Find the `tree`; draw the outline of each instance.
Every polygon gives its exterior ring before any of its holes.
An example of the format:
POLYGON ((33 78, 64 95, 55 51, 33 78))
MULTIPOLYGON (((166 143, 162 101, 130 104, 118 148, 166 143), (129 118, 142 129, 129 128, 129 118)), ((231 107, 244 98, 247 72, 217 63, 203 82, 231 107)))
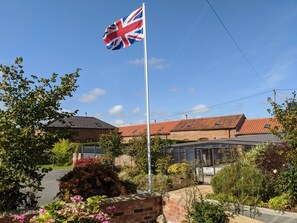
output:
MULTIPOLYGON (((170 162, 167 160, 170 160, 167 155, 165 155, 162 151, 162 149, 167 147, 168 145, 167 140, 161 139, 158 135, 157 137, 151 138, 150 143, 151 141, 150 149, 151 147, 151 167, 152 173, 160 172, 164 172, 166 171, 168 167, 170 162), (166 161, 167 165, 165 167, 164 165, 164 161, 166 161)), ((148 172, 148 167, 147 146, 147 138, 146 134, 142 134, 141 136, 133 138, 130 142, 129 146, 128 147, 128 155, 129 155, 134 158, 135 163, 138 168, 141 172, 146 173, 148 172)))
POLYGON ((123 154, 123 146, 122 141, 123 143, 122 137, 119 133, 117 129, 110 131, 110 133, 100 135, 99 140, 99 146, 103 149, 105 154, 113 158, 113 160, 117 157, 123 154))
POLYGON ((62 110, 61 103, 67 97, 71 97, 73 92, 77 87, 76 82, 79 75, 79 68, 73 73, 62 76, 57 84, 58 74, 54 73, 48 78, 39 78, 34 75, 25 75, 22 65, 23 58, 17 58, 14 65, 9 66, 0 64, 0 72, 2 76, 0 83, 0 100, 3 104, 4 108, 0 108, 0 207, 0 211, 12 209, 22 206, 31 206, 37 204, 36 192, 41 190, 41 181, 44 175, 49 169, 43 168, 38 165, 48 159, 48 154, 51 150, 53 145, 58 139, 67 137, 68 132, 56 130, 46 131, 46 123, 51 120, 61 120, 65 117, 74 115, 74 113, 69 113, 62 110))
POLYGON ((64 165, 71 165, 72 163, 73 153, 78 151, 79 149, 79 144, 77 143, 70 142, 70 140, 66 139, 60 139, 59 142, 55 143, 52 150, 53 153, 52 158, 53 163, 63 166, 64 165))
POLYGON ((268 98, 268 102, 272 105, 272 109, 268 109, 268 112, 276 118, 278 123, 282 126, 279 127, 277 126, 271 129, 272 132, 276 137, 290 145, 290 149, 288 157, 289 161, 293 164, 297 164, 297 109, 296 92, 292 92, 292 98, 286 98, 285 102, 281 104, 278 104, 275 102, 270 98, 268 98))

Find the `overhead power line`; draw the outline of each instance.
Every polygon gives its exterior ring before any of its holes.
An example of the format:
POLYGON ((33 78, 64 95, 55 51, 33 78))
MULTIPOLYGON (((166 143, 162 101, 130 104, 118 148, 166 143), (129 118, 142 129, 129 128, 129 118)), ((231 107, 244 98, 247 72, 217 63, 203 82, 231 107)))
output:
POLYGON ((212 10, 217 18, 220 22, 227 33, 235 45, 238 49, 241 54, 247 63, 258 77, 262 80, 263 80, 263 79, 252 64, 251 63, 243 51, 239 46, 235 39, 233 38, 232 34, 231 34, 226 26, 217 13, 210 3, 209 0, 206 0, 212 10))
MULTIPOLYGON (((269 93, 273 93, 275 91, 295 91, 297 90, 297 86, 296 88, 278 89, 271 89, 263 91, 259 93, 242 97, 234 99, 224 102, 207 106, 207 108, 213 108, 221 106, 232 103, 244 100, 255 97, 269 93)), ((190 110, 186 110, 186 111, 177 112, 173 114, 164 116, 159 116, 161 117, 159 118, 166 119, 177 116, 181 116, 187 114, 193 114, 197 112, 197 111, 190 110)), ((155 117, 154 117, 155 120, 159 119, 155 117)))

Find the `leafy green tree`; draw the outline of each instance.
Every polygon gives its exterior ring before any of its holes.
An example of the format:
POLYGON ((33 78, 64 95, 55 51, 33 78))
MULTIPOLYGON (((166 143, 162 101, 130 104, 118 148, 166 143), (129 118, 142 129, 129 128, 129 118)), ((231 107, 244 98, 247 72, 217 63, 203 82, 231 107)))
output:
POLYGON ((66 165, 71 165, 72 163, 73 153, 79 150, 79 144, 70 142, 68 139, 60 139, 59 142, 55 143, 52 150, 53 154, 52 158, 54 163, 61 166, 66 165))
MULTIPOLYGON (((130 142, 127 152, 134 160, 136 165, 141 172, 146 173, 148 172, 148 167, 147 146, 147 137, 144 133, 141 136, 133 138, 130 142)), ((169 161, 164 167, 164 160, 167 159, 168 155, 165 155, 162 151, 162 149, 167 147, 168 145, 167 141, 158 136, 150 139, 151 146, 150 144, 151 152, 151 167, 152 173, 161 172, 166 172, 169 165, 169 161), (159 166, 165 170, 158 169, 159 166)))
POLYGON ((113 160, 117 157, 123 154, 123 142, 121 134, 120 135, 117 129, 110 131, 110 133, 100 135, 99 140, 99 145, 104 151, 105 155, 109 156, 113 158, 113 160))
POLYGON ((275 102, 270 98, 268 98, 268 102, 272 105, 272 109, 268 109, 268 112, 276 118, 278 123, 282 125, 279 127, 277 126, 271 129, 272 133, 278 137, 281 140, 285 142, 291 146, 290 150, 288 154, 288 159, 292 164, 297 165, 297 109, 296 92, 293 92, 291 98, 286 98, 285 102, 281 104, 278 104, 275 102))
POLYGON ((12 209, 22 206, 31 206, 36 204, 36 192, 41 190, 41 181, 45 173, 48 169, 40 167, 39 163, 42 163, 48 159, 48 152, 51 151, 53 145, 58 139, 67 137, 67 131, 57 131, 59 130, 46 131, 46 122, 52 120, 62 120, 64 117, 73 115, 73 113, 64 112, 61 107, 61 102, 67 97, 71 97, 73 92, 77 87, 76 82, 79 75, 79 68, 76 72, 62 76, 59 82, 57 80, 58 74, 53 73, 50 78, 39 78, 34 75, 25 75, 22 65, 23 58, 17 58, 14 65, 9 66, 0 64, 0 72, 2 76, 0 83, 0 100, 5 108, 0 108, 0 207, 0 211, 12 209))

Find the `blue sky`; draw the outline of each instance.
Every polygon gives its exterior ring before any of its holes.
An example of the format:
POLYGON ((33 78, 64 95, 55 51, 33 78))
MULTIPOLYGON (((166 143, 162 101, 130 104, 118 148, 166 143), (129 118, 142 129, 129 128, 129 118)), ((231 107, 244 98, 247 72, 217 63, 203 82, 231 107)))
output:
MULTIPOLYGON (((152 0, 146 2, 147 38, 149 65, 150 102, 151 120, 164 121, 187 118, 218 116, 243 113, 249 118, 269 117, 267 98, 273 96, 272 89, 276 89, 279 104, 297 88, 297 0, 211 0, 210 2, 243 53, 241 53, 209 6, 206 0, 152 0)), ((74 72, 76 68, 82 68, 78 82, 79 86, 73 97, 62 103, 63 109, 70 111, 78 109, 80 115, 94 116, 117 126, 145 122, 146 116, 145 88, 143 58, 143 41, 135 44, 130 47, 116 51, 107 51, 102 38, 106 27, 120 18, 125 16, 142 5, 142 1, 132 0, 25 0, 0 0, 1 11, 0 18, 0 64, 12 64, 15 58, 23 56, 25 73, 45 77, 55 72, 61 75, 74 72)))

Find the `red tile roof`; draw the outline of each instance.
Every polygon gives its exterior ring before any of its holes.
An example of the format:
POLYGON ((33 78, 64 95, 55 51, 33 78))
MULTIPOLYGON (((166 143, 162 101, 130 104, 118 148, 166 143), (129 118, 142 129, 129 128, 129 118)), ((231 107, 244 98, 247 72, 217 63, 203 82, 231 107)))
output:
MULTIPOLYGON (((151 123, 150 126, 150 134, 153 135, 169 135, 171 130, 181 121, 169 121, 167 122, 163 122, 151 123)), ((142 134, 146 133, 147 129, 147 125, 145 124, 141 124, 139 125, 135 125, 119 127, 119 131, 122 135, 124 137, 134 136, 138 136, 142 134)))
POLYGON ((244 124, 242 126, 239 131, 236 135, 248 135, 257 134, 270 133, 270 128, 272 128, 276 126, 280 126, 281 125, 277 123, 275 118, 259 118, 257 119, 253 119, 245 120, 244 124))
POLYGON ((171 131, 185 131, 204 130, 208 130, 229 129, 236 129, 245 119, 245 117, 242 113, 238 115, 223 116, 217 117, 202 118, 181 120, 178 125, 176 125, 174 129, 171 131))

